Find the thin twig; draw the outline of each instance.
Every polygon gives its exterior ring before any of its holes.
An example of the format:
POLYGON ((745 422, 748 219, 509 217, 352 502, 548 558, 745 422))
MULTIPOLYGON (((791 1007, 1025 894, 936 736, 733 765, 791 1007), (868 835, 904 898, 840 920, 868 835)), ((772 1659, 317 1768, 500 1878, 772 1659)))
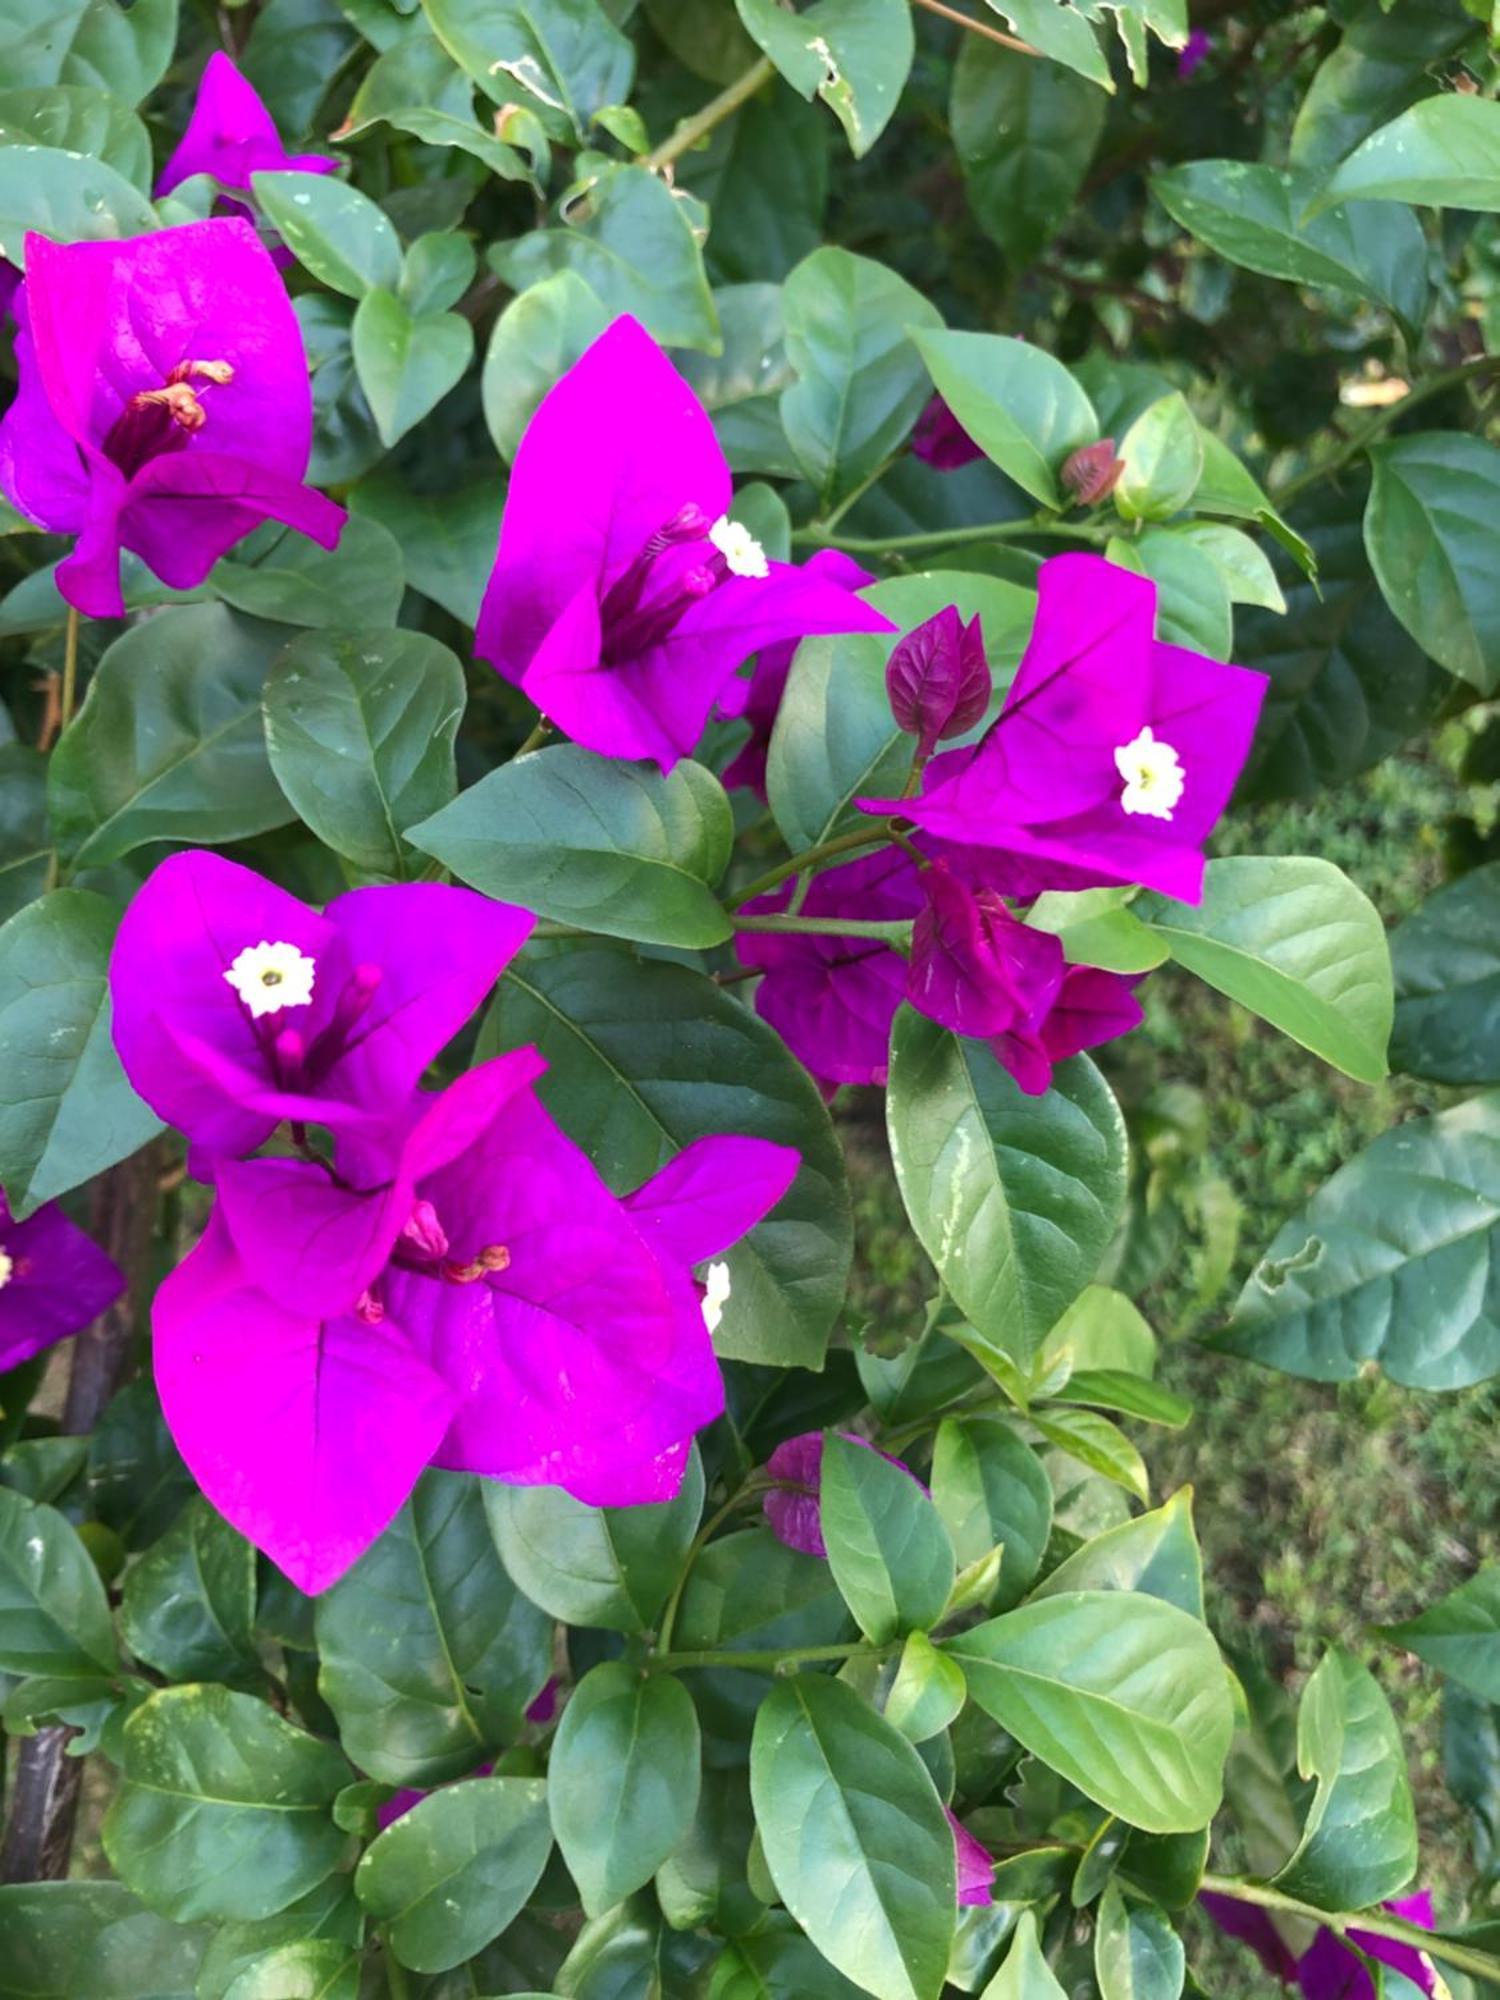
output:
POLYGON ((693 116, 681 121, 669 139, 643 157, 640 164, 653 171, 661 171, 671 167, 680 156, 694 147, 725 119, 730 116, 777 73, 769 58, 763 56, 693 116))
POLYGON ((1032 57, 1040 57, 1042 52, 1024 41, 974 19, 958 9, 945 4, 943 0, 913 0, 915 4, 936 15, 958 25, 968 31, 1015 52, 1032 57))
POLYGON ((1317 1923, 1344 1936, 1353 1931, 1404 1943, 1414 1950, 1442 1960, 1481 1979, 1493 1982, 1500 1973, 1500 1959, 1489 1953, 1431 1932, 1392 1916, 1384 1908, 1350 1913, 1331 1913, 1282 1892, 1271 1885, 1205 1874, 1200 1884, 1203 1890, 1264 1909, 1279 1911, 1317 1923))

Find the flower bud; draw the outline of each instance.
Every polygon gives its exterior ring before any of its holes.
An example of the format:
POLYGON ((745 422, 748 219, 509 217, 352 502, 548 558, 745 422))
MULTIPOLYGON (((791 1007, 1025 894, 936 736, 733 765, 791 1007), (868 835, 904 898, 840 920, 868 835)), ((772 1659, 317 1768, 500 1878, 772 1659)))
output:
POLYGON ((887 688, 893 714, 901 729, 918 737, 918 761, 924 764, 939 741, 965 732, 982 717, 989 702, 992 684, 978 615, 966 627, 956 608, 949 606, 913 630, 896 645, 887 667, 887 688))
POLYGON ((1061 466, 1060 478, 1064 489, 1078 505, 1089 506, 1097 504, 1112 493, 1125 469, 1125 461, 1115 455, 1115 439, 1105 438, 1094 444, 1076 449, 1061 466))

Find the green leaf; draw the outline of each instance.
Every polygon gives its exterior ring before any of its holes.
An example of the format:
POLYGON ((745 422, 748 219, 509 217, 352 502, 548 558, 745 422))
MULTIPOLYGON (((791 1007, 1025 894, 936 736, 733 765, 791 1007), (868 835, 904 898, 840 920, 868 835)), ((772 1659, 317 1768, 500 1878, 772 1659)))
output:
POLYGON ((1232 649, 1233 618, 1227 582, 1218 564, 1176 526, 1155 526, 1134 540, 1114 539, 1107 544, 1105 554, 1110 561, 1150 576, 1158 586, 1156 634, 1164 642, 1186 646, 1219 660, 1227 660, 1232 649))
POLYGON ((72 1524, 52 1507, 29 1500, 0 1485, 0 1670, 8 1674, 57 1678, 92 1678, 119 1668, 108 1602, 97 1569, 72 1524))
POLYGON ((549 1622, 513 1583, 497 1558, 487 1525, 479 1481, 455 1473, 433 1471, 426 1474, 391 1526, 347 1574, 317 1600, 316 1631, 321 1664, 318 1689, 336 1717, 343 1746, 370 1775, 396 1785, 432 1785, 460 1775, 512 1740, 551 1667, 549 1622))
POLYGON ((355 373, 350 334, 354 309, 347 299, 309 291, 294 301, 312 376, 314 419, 312 451, 306 477, 314 485, 341 485, 366 473, 384 455, 376 424, 355 373))
POLYGON ((39 8, 25 0, 11 0, 0 17, 0 75, 6 86, 82 85, 111 93, 121 104, 135 106, 154 89, 168 66, 177 35, 178 0, 137 0, 127 10, 115 0, 46 0, 39 8))
POLYGON ((984 1045, 962 1040, 904 1006, 894 1024, 887 1116, 892 1153, 902 1197, 917 1234, 982 1346, 1024 1364, 1036 1353, 1051 1326, 1093 1276, 1123 1211, 1127 1139, 1119 1107, 1094 1065, 1082 1056, 1060 1066, 1045 1097, 1027 1097, 984 1045))
POLYGON ((1430 69, 1474 38, 1475 26, 1459 6, 1407 3, 1391 10, 1361 5, 1340 17, 1346 23, 1344 37, 1320 65, 1295 119, 1290 148, 1293 164, 1328 171, 1377 128, 1432 90, 1430 69))
POLYGON ((559 272, 571 272, 591 287, 611 319, 622 313, 634 314, 662 344, 718 351, 719 331, 702 259, 701 234, 695 228, 696 202, 673 194, 658 175, 639 165, 600 161, 587 179, 563 198, 561 226, 536 230, 513 241, 493 245, 488 254, 493 268, 517 293, 559 272))
POLYGON ((673 56, 694 74, 721 86, 734 81, 755 61, 756 49, 732 12, 718 0, 643 0, 643 11, 653 30, 673 56))
POLYGON ((1299 285, 1331 287, 1388 308, 1413 335, 1425 316, 1428 298, 1426 242, 1413 212, 1374 211, 1360 206, 1341 207, 1303 219, 1323 184, 1323 176, 1305 169, 1284 169, 1248 161, 1205 159, 1185 162, 1153 177, 1152 189, 1175 220, 1226 260, 1265 275, 1299 285))
POLYGON ((524 957, 509 969, 480 1040, 485 1053, 535 1044, 550 1065, 538 1085, 543 1101, 618 1193, 635 1189, 683 1146, 711 1131, 762 1137, 796 1148, 803 1159, 797 1178, 777 1209, 726 1254, 731 1290, 714 1340, 721 1356, 780 1366, 821 1367, 830 1329, 843 1304, 852 1246, 843 1156, 816 1088, 773 1030, 714 982, 686 968, 601 949, 524 957))
POLYGON ((239 1977, 254 1968, 261 1979, 278 1970, 276 1959, 283 1950, 294 1955, 281 1969, 292 1982, 301 1977, 306 1982, 310 1967, 337 1965, 339 1974, 343 1967, 323 1945, 336 1946, 344 1958, 362 1942, 365 1921, 347 1874, 333 1876, 271 1918, 216 1925, 201 1966, 195 2000, 225 2000, 239 1977))
POLYGON ((1115 491, 1115 504, 1121 516, 1129 521, 1166 519, 1187 505, 1198 485, 1203 469, 1203 450, 1200 431, 1184 396, 1177 391, 1152 404, 1133 422, 1117 448, 1125 467, 1115 491))
POLYGON ((1336 169, 1322 190, 1319 206, 1346 200, 1406 201, 1426 205, 1492 212, 1500 211, 1500 105, 1481 96, 1449 92, 1424 98, 1367 137, 1336 169))
POLYGON ((398 544, 411 587, 443 608, 461 624, 473 628, 496 551, 502 503, 499 485, 492 477, 477 479, 460 488, 435 494, 416 494, 388 467, 364 478, 347 496, 353 514, 364 515, 382 525, 398 544))
POLYGON ((174 1681, 259 1679, 259 1666, 253 1635, 256 1591, 255 1549, 201 1497, 194 1497, 172 1527, 129 1568, 124 1579, 120 1628, 126 1645, 136 1657, 174 1681))
POLYGON ((103 897, 81 890, 58 890, 24 907, 0 929, 0 1180, 17 1221, 133 1153, 163 1128, 130 1087, 111 1042, 107 969, 118 913, 103 897))
POLYGON ((1083 1370, 1123 1370, 1147 1378, 1155 1372, 1157 1348, 1155 1335, 1137 1307, 1119 1291, 1101 1285, 1088 1287, 1049 1332, 1040 1359, 1045 1366, 1067 1357, 1072 1368, 1083 1370))
POLYGON ((906 436, 928 396, 922 361, 912 344, 913 329, 940 327, 937 309, 887 267, 830 245, 805 258, 787 278, 782 294, 786 355, 797 380, 781 394, 781 419, 794 456, 826 507, 864 481, 906 436))
POLYGON ((721 446, 734 471, 793 475, 799 469, 781 419, 781 396, 796 379, 785 346, 782 287, 757 283, 723 287, 713 294, 723 336, 723 352, 718 356, 684 353, 677 363, 711 416, 721 446))
POLYGON ((1218 522, 1198 521, 1177 527, 1177 535, 1209 557, 1220 572, 1231 602, 1259 606, 1284 614, 1285 598, 1271 563, 1259 546, 1246 533, 1218 522))
POLYGON ((1185 1981, 1185 1956, 1182 1941, 1160 1910, 1128 1901, 1113 1881, 1103 1891, 1094 1940, 1095 1968, 1102 2000, 1179 2000, 1185 1981))
POLYGON ((362 871, 400 878, 414 871, 404 830, 440 810, 456 793, 454 741, 467 700, 462 664, 447 648, 424 634, 402 630, 304 634, 285 649, 265 682, 265 735, 270 762, 280 786, 309 829, 362 871))
POLYGON ((816 93, 838 117, 854 157, 860 158, 870 149, 892 116, 911 67, 916 45, 909 7, 901 0, 818 0, 799 14, 783 12, 772 0, 734 0, 743 25, 792 88, 810 101, 816 93))
POLYGON ((968 1696, 962 1670, 935 1646, 924 1631, 914 1631, 906 1637, 884 1706, 885 1719, 913 1743, 926 1742, 945 1731, 956 1720, 968 1696))
POLYGON ((1204 1614, 1202 1561, 1192 1519, 1192 1488, 1180 1488, 1161 1508, 1134 1518, 1091 1539, 1049 1573, 1033 1594, 1035 1599, 1081 1591, 1126 1590, 1157 1598, 1202 1621, 1204 1614))
POLYGON ((141 1549, 162 1536, 196 1489, 162 1419, 159 1401, 149 1377, 139 1377, 115 1395, 90 1438, 87 1480, 89 1514, 117 1534, 129 1549, 141 1549))
POLYGON ((1035 1913, 1025 1908, 1020 1914, 1011 1946, 1003 1965, 984 1990, 981 2000, 1067 2000, 1066 1991, 1053 1974, 1041 1950, 1035 1913))
POLYGON ((255 198, 293 256, 319 281, 350 298, 360 299, 373 288, 397 289, 402 275, 402 254, 395 228, 377 204, 345 182, 328 175, 294 171, 260 172, 251 175, 255 198))
POLYGON ((852 1630, 848 1615, 826 1562, 785 1546, 764 1526, 739 1531, 711 1542, 694 1565, 683 1594, 674 1631, 674 1644, 688 1650, 754 1651, 836 1643, 852 1630))
POLYGON ((694 1451, 678 1497, 664 1504, 612 1509, 592 1508, 557 1487, 518 1487, 486 1482, 482 1491, 490 1528, 509 1575, 534 1603, 565 1623, 629 1632, 644 1631, 653 1625, 674 1584, 701 1517, 704 1492, 702 1465, 694 1451))
POLYGON ((479 0, 421 0, 432 31, 487 95, 502 106, 521 100, 534 110, 552 136, 572 143, 582 139, 596 110, 629 99, 634 70, 634 47, 594 0, 479 0))
POLYGON ((134 186, 144 191, 150 186, 152 162, 150 139, 142 120, 113 94, 86 85, 68 84, 41 88, 0 90, 0 144, 33 144, 73 151, 104 162, 134 186))
MULTIPOLYGON (((1367 484, 1356 478, 1336 487, 1324 485, 1298 503, 1297 518, 1315 550, 1319 572, 1316 587, 1281 564, 1288 609, 1285 618, 1253 610, 1237 619, 1235 659, 1269 674, 1271 682, 1245 787, 1254 797, 1300 797, 1342 782, 1381 759, 1427 722, 1449 682, 1391 616, 1371 573, 1360 530, 1367 484)), ((1203 508, 1201 488, 1194 505, 1203 508)))
POLYGON ((405 582, 400 552, 391 535, 371 519, 353 517, 345 525, 337 550, 329 551, 292 531, 272 531, 274 537, 254 561, 223 559, 211 573, 210 584, 227 602, 252 615, 308 628, 394 627, 400 609, 405 582))
POLYGON ((805 1673, 775 1687, 757 1715, 751 1758, 751 1788, 766 1863, 786 1907, 826 1958, 877 2000, 936 2000, 942 1989, 955 1918, 954 1842, 937 1795, 917 1751, 843 1682, 805 1673))
POLYGON ((1048 1393, 1051 1401, 1106 1409, 1174 1429, 1182 1429, 1192 1416, 1192 1404, 1185 1398, 1129 1372, 1106 1369, 1075 1370, 1066 1383, 1048 1393))
POLYGON ((948 1418, 937 1429, 931 1477, 933 1499, 951 1537, 961 1572, 981 1560, 998 1544, 1003 1550, 994 1608, 1011 1609, 1027 1592, 1039 1571, 1051 1530, 1053 1507, 1052 1487, 1036 1453, 1002 1420, 948 1418))
POLYGON ((578 359, 610 322, 611 314, 584 279, 568 268, 527 288, 509 302, 494 324, 482 372, 482 397, 486 424, 498 450, 507 461, 513 460, 523 432, 545 394, 578 359))
POLYGON ((152 232, 158 223, 147 197, 111 166, 84 153, 25 143, 0 144, 0 249, 10 262, 24 267, 24 238, 29 230, 63 242, 103 240, 152 232))
POLYGON ((1500 1371, 1500 1095, 1489 1092, 1436 1117, 1409 1121, 1378 1139, 1325 1183, 1302 1214, 1285 1224, 1246 1282, 1225 1330, 1210 1345, 1316 1381, 1352 1380, 1376 1362, 1394 1381, 1429 1390, 1462 1389, 1500 1371))
POLYGON ((256 1918, 273 1914, 329 1876, 342 1856, 346 1840, 329 1815, 333 1798, 351 1776, 346 1760, 333 1746, 295 1728, 264 1703, 216 1685, 161 1689, 132 1714, 123 1731, 122 1782, 103 1824, 104 1849, 117 1873, 151 1907, 183 1923, 203 1917, 256 1918))
POLYGON ((1223 1767, 1234 1725, 1226 1674, 1213 1639, 1200 1621, 1152 1596, 1116 1590, 1090 1590, 1040 1598, 947 1641, 944 1649, 964 1668, 972 1699, 1035 1755, 1115 1816, 1149 1832, 1190 1831, 1208 1824, 1221 1799, 1223 1767))
POLYGON ((0 924, 43 893, 46 885, 51 845, 46 816, 47 758, 29 746, 11 742, 0 744, 0 924))
POLYGON ((357 2000, 360 1982, 360 1961, 348 1946, 332 1940, 307 1940, 285 1943, 253 1959, 226 1990, 222 2000, 357 2000))
POLYGON ((104 654, 81 709, 51 755, 49 807, 54 838, 75 867, 102 866, 148 844, 163 841, 224 843, 282 826, 292 815, 267 762, 259 699, 268 664, 282 635, 217 604, 169 608, 126 631, 104 654))
POLYGON ((1489 695, 1500 686, 1500 589, 1488 558, 1500 525, 1500 450, 1482 439, 1450 432, 1404 436, 1369 447, 1374 476, 1364 526, 1366 551, 1385 600, 1393 614, 1432 659, 1489 695))
POLYGON ((193 2000, 197 1970, 207 1940, 204 1930, 177 1925, 145 1909, 124 1886, 110 1881, 77 1881, 0 1885, 0 2000, 185 2000, 193 2000))
POLYGON ((1347 1654, 1333 1651, 1326 1656, 1304 1690, 1298 1716, 1297 1761, 1301 1776, 1318 1781, 1297 1849, 1274 1880, 1287 1893, 1329 1910, 1358 1910, 1390 1898, 1409 1885, 1418 1861, 1415 1813, 1401 1736, 1385 1696, 1368 1670, 1347 1654))
POLYGON ((715 1769, 711 1762, 702 1772, 696 1811, 688 1831, 656 1873, 656 1896, 668 1924, 680 1931, 711 1925, 733 1934, 747 1921, 763 1920, 765 1912, 749 1888, 746 1865, 755 1830, 746 1769, 715 1769))
POLYGON ((984 333, 918 330, 913 336, 935 385, 965 430, 991 461, 1043 506, 1058 509, 1064 504, 1056 473, 1072 451, 1099 438, 1098 420, 1087 395, 1064 366, 1040 348, 1020 339, 984 333))
POLYGON ((575 745, 563 744, 530 753, 493 771, 432 817, 408 829, 409 840, 483 893, 594 931, 652 943, 702 948, 727 941, 733 929, 712 890, 727 865, 733 841, 732 815, 721 783, 702 766, 685 759, 665 778, 650 766, 603 759, 575 745))
POLYGON ((1045 1439, 1094 1472, 1120 1486, 1143 1504, 1149 1504, 1150 1492, 1148 1471, 1138 1449, 1112 1422, 1090 1410, 1053 1406, 1045 1411, 1033 1410, 1029 1419, 1045 1439))
POLYGON ((1415 1655, 1485 1701, 1500 1702, 1500 1567, 1484 1568, 1413 1618, 1375 1628, 1387 1639, 1415 1655))
POLYGON ((1316 553, 1306 540, 1275 511, 1263 489, 1233 452, 1214 433, 1200 426, 1205 468, 1193 498, 1195 513, 1255 521, 1293 560, 1304 576, 1315 580, 1318 570, 1316 553))
MULTIPOLYGON (((677 174, 708 206, 712 225, 706 254, 711 278, 722 284, 779 281, 820 244, 828 196, 831 132, 820 106, 805 104, 787 88, 774 87, 755 96, 712 134, 704 148, 690 152, 677 163, 677 174)), ((719 0, 707 0, 714 11, 738 26, 719 0)), ((680 0, 658 0, 658 4, 680 6, 680 0)))
POLYGON ((1315 857, 1233 857, 1208 863, 1202 903, 1195 907, 1154 896, 1138 899, 1134 910, 1168 938, 1174 960, 1346 1074, 1371 1084, 1387 1072, 1385 1055, 1394 1006, 1388 945, 1378 913, 1359 889, 1331 863, 1315 857))
POLYGON ((354 1880, 361 1905, 384 1930, 400 1963, 422 1973, 441 1973, 472 1957, 510 1924, 536 1888, 551 1849, 546 1785, 540 1778, 476 1778, 444 1789, 421 1801, 379 1835, 362 1856, 354 1880))
POLYGON ((356 369, 384 443, 390 447, 422 420, 463 376, 475 349, 472 323, 462 315, 448 311, 416 313, 393 291, 378 286, 363 293, 352 324, 352 345, 356 369))
POLYGON ((882 1645, 912 1630, 925 1630, 940 1620, 955 1581, 954 1551, 941 1516, 914 1476, 877 1452, 829 1432, 822 1458, 820 1518, 833 1576, 867 1639, 882 1645))
POLYGON ((1500 861, 1477 868, 1439 889, 1390 936, 1397 999, 1390 1052, 1394 1069, 1443 1082, 1469 1084, 1500 1082, 1500 861))
POLYGON ((765 1928, 750 1935, 736 1937, 716 1964, 706 2000, 859 2000, 865 1989, 851 1985, 786 1917, 772 1913, 765 1928))
MULTIPOLYGON (((886 665, 901 633, 850 634, 809 638, 798 648, 777 718, 768 757, 768 793, 778 826, 793 852, 813 846, 868 820, 854 802, 862 796, 895 796, 904 782, 911 761, 911 740, 893 721, 885 680, 886 665)), ((868 600, 905 632, 950 604, 967 620, 980 615, 987 657, 1002 684, 1014 672, 1035 620, 1035 593, 1006 581, 961 572, 941 571, 879 582, 869 591, 868 600)))
POLYGON ((980 226, 1016 268, 1026 267, 1055 235, 1074 207, 1104 126, 1109 97, 1072 72, 970 36, 965 38, 954 68, 950 115, 953 140, 963 169, 970 208, 980 226))
POLYGON ((455 230, 433 231, 418 237, 406 252, 399 296, 415 315, 440 313, 458 303, 473 282, 477 271, 477 253, 471 238, 455 230))
POLYGON ((687 1834, 696 1810, 700 1778, 700 1731, 692 1700, 680 1681, 662 1673, 645 1678, 623 1661, 605 1661, 583 1677, 564 1710, 549 1759, 549 1798, 553 1830, 588 1915, 599 1916, 649 1880, 687 1834))

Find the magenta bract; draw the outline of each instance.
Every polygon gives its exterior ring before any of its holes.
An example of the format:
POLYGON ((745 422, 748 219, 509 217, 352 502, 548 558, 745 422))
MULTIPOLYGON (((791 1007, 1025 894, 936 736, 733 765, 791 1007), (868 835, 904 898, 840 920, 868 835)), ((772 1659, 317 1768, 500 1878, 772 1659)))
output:
POLYGON ((403 1120, 422 1073, 479 1005, 533 928, 530 914, 460 888, 431 884, 377 886, 349 892, 318 913, 251 870, 204 851, 173 855, 159 866, 130 904, 116 937, 110 975, 115 1046, 137 1092, 191 1141, 193 1171, 211 1180, 216 1159, 252 1153, 283 1119, 327 1125, 342 1137, 341 1167, 358 1179, 383 1172, 392 1154, 391 1122, 403 1120))
POLYGON ((951 1809, 944 1807, 945 1812, 954 1836, 956 1857, 957 1887, 957 1902, 960 1907, 990 1906, 993 1902, 994 1860, 987 1849, 963 1826, 951 1809))
POLYGON ((216 50, 205 66, 187 127, 156 181, 155 194, 161 198, 193 175, 208 174, 225 188, 249 191, 254 172, 292 170, 315 173, 335 172, 340 163, 334 156, 315 154, 292 155, 285 150, 268 108, 227 54, 216 50))
POLYGON ((914 455, 939 471, 954 470, 982 458, 985 454, 964 429, 941 395, 933 394, 921 413, 912 436, 911 448, 914 455))
POLYGON ((861 800, 868 811, 904 813, 935 841, 992 857, 994 885, 1016 895, 1109 884, 1141 884, 1189 902, 1201 898, 1205 839, 1225 807, 1249 750, 1267 677, 1154 639, 1155 583, 1094 556, 1066 554, 1042 565, 1036 626, 1001 713, 977 747, 946 752, 929 765, 922 794, 914 800, 861 800))
POLYGON ((644 328, 629 317, 617 319, 545 397, 522 438, 513 467, 497 557, 479 617, 475 651, 524 689, 544 715, 584 747, 612 756, 654 759, 665 772, 692 751, 740 665, 759 650, 813 633, 891 629, 885 617, 827 576, 769 559, 744 529, 728 521, 731 475, 703 405, 644 328))
MULTIPOLYGON (((797 1057, 826 1090, 842 1084, 883 1084, 887 1078, 891 1024, 903 993, 907 969, 900 955, 883 942, 852 937, 740 932, 734 944, 740 962, 765 972, 755 991, 755 1008, 782 1036, 797 1057)), ((905 854, 894 848, 830 869, 816 877, 800 911, 807 916, 881 921, 915 917, 923 902, 917 868, 905 854)), ((790 886, 746 904, 746 913, 781 911, 790 899, 790 886)))
POLYGON ((91 1323, 124 1292, 125 1278, 116 1265, 86 1233, 76 1227, 56 1203, 46 1204, 23 1222, 13 1220, 4 1192, 0 1189, 0 1373, 14 1367, 91 1323))
POLYGON ((58 246, 32 232, 26 239, 26 279, 16 298, 19 391, 0 425, 0 490, 24 514, 52 533, 76 536, 75 549, 58 565, 57 586, 69 603, 91 617, 121 616, 120 553, 129 548, 171 588, 194 589, 229 549, 267 518, 285 522, 330 549, 339 539, 345 511, 303 484, 312 436, 311 390, 300 328, 272 259, 248 223, 226 217, 133 238, 58 246))
POLYGON ((886 682, 893 715, 901 730, 918 737, 917 759, 925 763, 939 741, 962 734, 982 719, 991 696, 991 679, 978 615, 966 624, 952 605, 934 615, 903 638, 894 649, 887 666, 886 682))

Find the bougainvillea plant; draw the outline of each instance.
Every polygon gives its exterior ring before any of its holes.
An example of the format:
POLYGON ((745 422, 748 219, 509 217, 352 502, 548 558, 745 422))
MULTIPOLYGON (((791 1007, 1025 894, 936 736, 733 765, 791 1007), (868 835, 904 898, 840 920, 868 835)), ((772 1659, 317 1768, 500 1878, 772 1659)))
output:
POLYGON ((1500 107, 1481 0, 809 0, 9 0, 0 23, 0 1391, 0 2000, 944 2000, 1180 2000, 1231 1950, 1256 1985, 1327 2000, 1500 1993, 1500 1574, 1492 1570, 1288 1685, 1215 1637, 1188 1488, 1153 1493, 1140 1438, 1190 1422, 1135 1298, 1181 1247, 1202 1268, 1191 1335, 1238 1365, 1441 1393, 1500 1376, 1500 867, 1478 840, 1398 934, 1327 854, 1252 854, 1234 834, 1246 802, 1305 799, 1500 693, 1500 450, 1491 442, 1500 107), (1447 1093, 1343 1165, 1270 1244, 1236 1301, 1185 1178, 1160 1166, 1173 999, 1195 978, 1252 1034, 1287 1036, 1360 1091, 1396 1067, 1447 1093), (1467 1909, 1436 1891, 1386 1679, 1401 1659, 1448 1677, 1449 1769, 1479 1831, 1481 1887, 1467 1909), (872 1310, 866 1193, 896 1188, 920 1279, 872 1310))

